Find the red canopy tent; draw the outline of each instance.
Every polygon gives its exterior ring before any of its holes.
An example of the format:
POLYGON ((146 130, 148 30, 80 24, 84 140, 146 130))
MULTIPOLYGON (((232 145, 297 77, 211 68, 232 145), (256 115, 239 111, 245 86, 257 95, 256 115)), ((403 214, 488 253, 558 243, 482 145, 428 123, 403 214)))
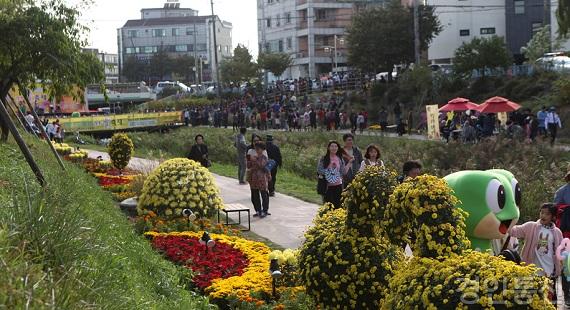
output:
POLYGON ((477 110, 478 109, 478 105, 472 102, 471 102, 467 99, 458 97, 449 101, 447 104, 440 108, 439 109, 440 112, 459 111, 473 110, 477 110))
POLYGON ((479 105, 477 110, 482 113, 490 113, 511 112, 517 110, 521 107, 520 105, 502 97, 492 97, 484 102, 483 104, 479 105))

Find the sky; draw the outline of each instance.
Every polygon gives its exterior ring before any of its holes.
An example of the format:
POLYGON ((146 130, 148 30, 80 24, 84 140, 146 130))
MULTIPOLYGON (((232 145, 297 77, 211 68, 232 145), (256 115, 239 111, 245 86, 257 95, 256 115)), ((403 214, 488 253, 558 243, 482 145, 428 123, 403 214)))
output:
MULTIPOLYGON (((162 7, 166 0, 92 0, 93 2, 88 10, 82 10, 81 23, 91 29, 88 40, 89 46, 108 53, 117 53, 117 29, 123 26, 128 19, 140 19, 140 9, 145 8, 155 8, 162 7)), ((232 43, 234 47, 239 43, 248 47, 253 55, 257 55, 257 7, 256 0, 214 0, 214 13, 224 20, 233 23, 232 36, 232 43)), ((181 7, 198 10, 198 15, 211 15, 210 0, 180 0, 181 7)), ((69 5, 76 5, 80 0, 65 0, 69 5)))

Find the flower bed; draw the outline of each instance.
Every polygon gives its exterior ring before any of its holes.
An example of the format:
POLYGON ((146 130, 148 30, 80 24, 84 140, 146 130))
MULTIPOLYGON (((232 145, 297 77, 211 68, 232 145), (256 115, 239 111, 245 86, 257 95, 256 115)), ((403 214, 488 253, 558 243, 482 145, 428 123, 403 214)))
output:
POLYGON ((243 253, 224 243, 219 243, 207 253, 205 246, 199 242, 199 237, 181 236, 156 236, 152 242, 152 246, 161 252, 171 261, 189 268, 197 273, 192 280, 196 286, 202 290, 211 285, 212 280, 219 278, 224 279, 233 276, 239 276, 243 273, 243 269, 250 263, 243 253))
MULTIPOLYGON (((195 278, 195 282, 212 299, 224 299, 236 296, 239 300, 248 300, 252 293, 267 295, 271 293, 271 278, 268 272, 269 268, 269 262, 268 257, 270 250, 265 244, 237 237, 217 234, 210 234, 211 238, 216 241, 216 245, 207 256, 212 261, 207 264, 207 272, 213 276, 198 274, 195 278), (215 263, 224 259, 229 259, 234 263, 215 263), (231 267, 231 272, 227 274, 226 267, 231 267), (246 262, 240 267, 244 257, 246 262), (214 258, 219 255, 220 259, 214 258)), ((201 272, 206 269, 199 265, 204 262, 204 249, 194 245, 204 232, 182 232, 164 233, 148 232, 144 234, 152 238, 154 247, 162 251, 168 259, 188 267, 195 271, 201 272), (183 261, 183 258, 199 257, 199 260, 183 261)))

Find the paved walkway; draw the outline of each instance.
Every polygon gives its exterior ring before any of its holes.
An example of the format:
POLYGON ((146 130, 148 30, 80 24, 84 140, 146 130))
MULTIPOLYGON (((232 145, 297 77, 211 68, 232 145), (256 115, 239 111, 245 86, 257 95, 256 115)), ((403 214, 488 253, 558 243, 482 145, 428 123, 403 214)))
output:
MULTIPOLYGON (((303 236, 305 230, 310 226, 319 206, 315 204, 308 203, 292 197, 278 193, 274 197, 270 197, 269 212, 272 214, 262 219, 255 217, 251 217, 251 231, 270 240, 275 243, 285 248, 295 248, 299 247, 304 239, 303 236)), ((239 185, 237 179, 230 178, 213 174, 225 204, 238 203, 250 208, 252 215, 254 211, 250 198, 250 193, 249 186, 239 185)), ((139 158, 134 157, 130 160, 129 167, 136 170, 145 171, 151 171, 160 163, 157 161, 139 158)), ((89 157, 96 158, 100 156, 104 159, 109 159, 108 154, 101 152, 88 150, 89 157)), ((237 221, 237 215, 231 215, 230 217, 237 221)), ((246 219, 242 213, 242 224, 246 219)), ((220 219, 223 220, 223 212, 220 219)))

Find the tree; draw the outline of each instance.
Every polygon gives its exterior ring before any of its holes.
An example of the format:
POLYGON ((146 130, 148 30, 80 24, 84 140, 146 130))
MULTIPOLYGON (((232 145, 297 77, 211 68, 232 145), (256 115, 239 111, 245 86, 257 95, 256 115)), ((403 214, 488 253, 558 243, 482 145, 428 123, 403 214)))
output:
POLYGON ((494 69, 499 67, 504 68, 508 67, 512 63, 512 59, 508 51, 503 37, 493 36, 488 38, 476 37, 471 41, 464 43, 455 51, 454 60, 454 71, 459 74, 470 76, 473 70, 481 70, 484 78, 486 69, 494 69))
POLYGON ((139 60, 134 56, 130 56, 126 58, 123 64, 122 73, 123 76, 126 77, 129 82, 138 82, 143 81, 147 79, 148 72, 148 65, 143 61, 139 60))
POLYGON ((170 58, 164 49, 161 46, 158 50, 158 52, 153 55, 149 63, 151 76, 159 80, 164 80, 166 75, 172 72, 173 64, 172 58, 170 58))
MULTIPOLYGON (((411 8, 402 6, 400 0, 392 0, 387 6, 368 9, 357 15, 353 18, 352 25, 349 29, 347 39, 349 54, 349 63, 365 72, 392 71, 395 64, 414 62, 414 47, 413 12, 411 8)), ((420 47, 423 51, 428 48, 429 44, 442 28, 438 19, 434 13, 434 8, 430 6, 420 6, 420 47)))
POLYGON ((196 66, 194 57, 185 55, 172 59, 172 72, 180 76, 184 77, 185 82, 191 80, 195 82, 194 79, 195 75, 193 69, 196 66))
POLYGON ((237 85, 244 81, 248 82, 252 79, 257 76, 257 64, 252 61, 252 56, 246 47, 238 43, 238 46, 234 49, 234 53, 233 57, 223 61, 220 66, 221 72, 221 77, 224 82, 232 82, 237 85))
POLYGON ((569 30, 570 30, 570 0, 559 0, 558 3, 558 7, 556 11, 558 25, 559 27, 558 31, 560 36, 566 38, 569 30))
MULTIPOLYGON (((81 97, 82 93, 72 93, 75 85, 79 89, 84 89, 87 84, 100 82, 104 80, 103 66, 92 53, 82 53, 82 47, 86 46, 85 35, 87 28, 79 24, 80 12, 81 8, 67 6, 64 0, 0 0, 0 67, 0 98, 5 99, 9 90, 19 83, 25 86, 35 84, 37 79, 41 80, 44 87, 49 89, 51 97, 59 97, 66 93, 81 97)), ((6 123, 2 122, 4 133, 6 123)))
POLYGON ((277 77, 281 77, 284 71, 291 66, 292 60, 289 54, 283 53, 261 53, 258 57, 258 63, 260 67, 273 73, 277 77))
POLYGON ((561 46, 561 40, 557 39, 552 43, 550 32, 550 25, 546 25, 536 32, 528 43, 523 47, 521 47, 521 54, 522 52, 531 64, 536 63, 536 60, 541 57, 546 53, 552 50, 558 50, 561 46))

